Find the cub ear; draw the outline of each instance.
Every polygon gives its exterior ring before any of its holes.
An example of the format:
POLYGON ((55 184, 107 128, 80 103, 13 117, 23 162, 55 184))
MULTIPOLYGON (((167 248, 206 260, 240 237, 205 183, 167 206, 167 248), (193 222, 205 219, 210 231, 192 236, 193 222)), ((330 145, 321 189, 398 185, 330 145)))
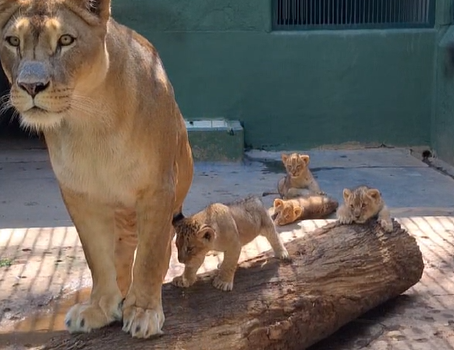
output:
POLYGON ((295 207, 294 210, 294 214, 296 218, 300 218, 302 216, 303 212, 303 208, 299 207, 295 207))
POLYGON ((210 226, 205 224, 205 225, 202 226, 197 233, 197 237, 201 240, 208 242, 212 242, 215 239, 216 235, 215 230, 210 226))
POLYGON ((299 158, 307 165, 309 164, 310 160, 310 156, 308 155, 300 155, 299 158))
POLYGON ((278 208, 283 207, 284 203, 282 199, 277 198, 275 199, 273 204, 274 208, 278 208))
POLYGON ((111 13, 111 0, 69 0, 65 2, 72 8, 78 7, 80 11, 78 11, 87 22, 95 24, 92 18, 88 18, 92 16, 99 19, 103 22, 107 22, 110 17, 111 13))
POLYGON ((378 200, 381 196, 380 191, 377 189, 369 189, 367 192, 368 195, 375 200, 378 200))
POLYGON ((287 160, 289 156, 289 155, 283 153, 284 154, 281 154, 282 163, 283 161, 285 163, 287 160))
POLYGON ((350 197, 351 195, 351 190, 347 188, 344 188, 343 193, 343 197, 346 202, 350 197))

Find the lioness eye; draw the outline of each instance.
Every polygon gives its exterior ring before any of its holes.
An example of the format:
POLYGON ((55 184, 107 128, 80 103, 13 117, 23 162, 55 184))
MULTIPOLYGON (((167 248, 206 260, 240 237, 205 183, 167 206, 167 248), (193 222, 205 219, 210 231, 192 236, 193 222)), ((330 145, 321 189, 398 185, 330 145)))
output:
POLYGON ((362 205, 362 207, 363 209, 366 205, 364 202, 362 205))
POLYGON ((67 46, 72 44, 75 40, 75 38, 68 34, 64 34, 66 35, 62 35, 59 39, 59 44, 62 46, 67 46))
POLYGON ((14 47, 18 47, 20 44, 20 39, 18 37, 14 36, 9 36, 5 38, 5 39, 9 45, 13 46, 14 47))

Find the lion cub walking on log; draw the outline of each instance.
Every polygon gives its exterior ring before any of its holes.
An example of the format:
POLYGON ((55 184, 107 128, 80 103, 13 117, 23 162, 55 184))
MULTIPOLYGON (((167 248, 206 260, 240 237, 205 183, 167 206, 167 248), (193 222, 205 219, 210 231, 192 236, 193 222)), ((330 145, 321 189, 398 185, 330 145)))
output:
POLYGON ((327 196, 321 195, 313 195, 306 197, 299 197, 292 199, 284 200, 279 198, 275 199, 273 204, 274 208, 274 213, 272 217, 274 220, 275 224, 281 226, 290 224, 298 220, 313 219, 322 219, 335 212, 338 207, 338 201, 327 196))
POLYGON ((289 199, 301 196, 302 195, 307 195, 307 190, 311 191, 314 194, 324 195, 325 193, 321 191, 319 186, 312 174, 309 168, 310 156, 302 154, 294 153, 289 155, 285 154, 280 155, 287 172, 286 176, 280 179, 278 183, 278 192, 282 199, 289 199))
POLYGON ((196 273, 204 261, 206 254, 211 250, 224 252, 224 259, 220 266, 218 275, 213 279, 213 286, 224 291, 232 290, 234 277, 242 247, 260 235, 265 236, 273 249, 275 256, 281 259, 289 259, 289 255, 279 235, 276 230, 271 218, 260 199, 254 196, 228 204, 214 203, 193 216, 174 220, 174 226, 176 233, 176 244, 178 251, 178 261, 186 265, 183 274, 174 278, 172 283, 179 287, 189 287, 197 280, 196 273))
POLYGON ((389 232, 393 230, 393 226, 389 211, 383 199, 379 190, 365 186, 360 186, 354 189, 344 188, 343 193, 344 203, 337 209, 337 216, 338 220, 341 224, 360 223, 364 223, 370 219, 376 217, 378 218, 378 222, 385 231, 389 232))

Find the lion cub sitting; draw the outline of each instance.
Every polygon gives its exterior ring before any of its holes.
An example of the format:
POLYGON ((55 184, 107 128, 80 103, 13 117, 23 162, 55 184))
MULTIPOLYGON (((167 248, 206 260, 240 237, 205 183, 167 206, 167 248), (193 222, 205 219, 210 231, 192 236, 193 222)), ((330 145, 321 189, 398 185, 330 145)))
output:
POLYGON ((281 226, 290 224, 298 220, 313 219, 322 219, 334 212, 335 212, 338 207, 338 201, 327 196, 319 195, 313 195, 305 197, 299 197, 292 199, 284 200, 279 198, 275 199, 273 204, 274 208, 274 212, 273 217, 275 224, 281 226))
POLYGON ((367 186, 360 186, 354 189, 344 188, 343 193, 344 203, 337 209, 337 218, 341 224, 359 223, 363 223, 372 218, 377 217, 379 223, 385 231, 389 232, 393 230, 393 226, 389 211, 384 202, 378 189, 370 188, 367 186))
POLYGON ((295 153, 289 155, 285 154, 280 155, 287 172, 286 176, 280 179, 278 183, 278 191, 282 199, 291 199, 303 195, 302 190, 309 190, 314 194, 325 194, 321 191, 317 182, 313 176, 309 168, 309 163, 310 159, 309 155, 295 153))
POLYGON ((175 219, 173 223, 176 233, 176 244, 178 251, 178 261, 186 265, 183 274, 174 278, 172 283, 179 287, 190 287, 196 280, 197 271, 204 261, 206 253, 211 250, 224 252, 224 259, 219 268, 219 272, 213 281, 214 287, 224 291, 232 290, 234 277, 242 247, 261 234, 267 238, 274 252, 275 256, 281 259, 289 259, 289 255, 268 213, 260 199, 256 197, 248 197, 246 199, 228 204, 214 203, 191 217, 175 219))

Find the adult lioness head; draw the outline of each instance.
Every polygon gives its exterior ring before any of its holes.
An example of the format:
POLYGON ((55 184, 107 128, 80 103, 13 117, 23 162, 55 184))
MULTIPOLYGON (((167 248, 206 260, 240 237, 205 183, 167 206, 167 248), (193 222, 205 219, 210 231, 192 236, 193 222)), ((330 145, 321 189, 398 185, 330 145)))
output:
POLYGON ((90 0, 0 0, 0 41, 0 58, 2 66, 11 85, 9 103, 20 113, 22 125, 35 129, 43 130, 60 125, 65 118, 72 118, 72 111, 84 110, 85 106, 83 95, 87 96, 90 90, 97 87, 104 79, 109 66, 109 57, 106 50, 105 40, 110 12, 110 2, 90 0))

